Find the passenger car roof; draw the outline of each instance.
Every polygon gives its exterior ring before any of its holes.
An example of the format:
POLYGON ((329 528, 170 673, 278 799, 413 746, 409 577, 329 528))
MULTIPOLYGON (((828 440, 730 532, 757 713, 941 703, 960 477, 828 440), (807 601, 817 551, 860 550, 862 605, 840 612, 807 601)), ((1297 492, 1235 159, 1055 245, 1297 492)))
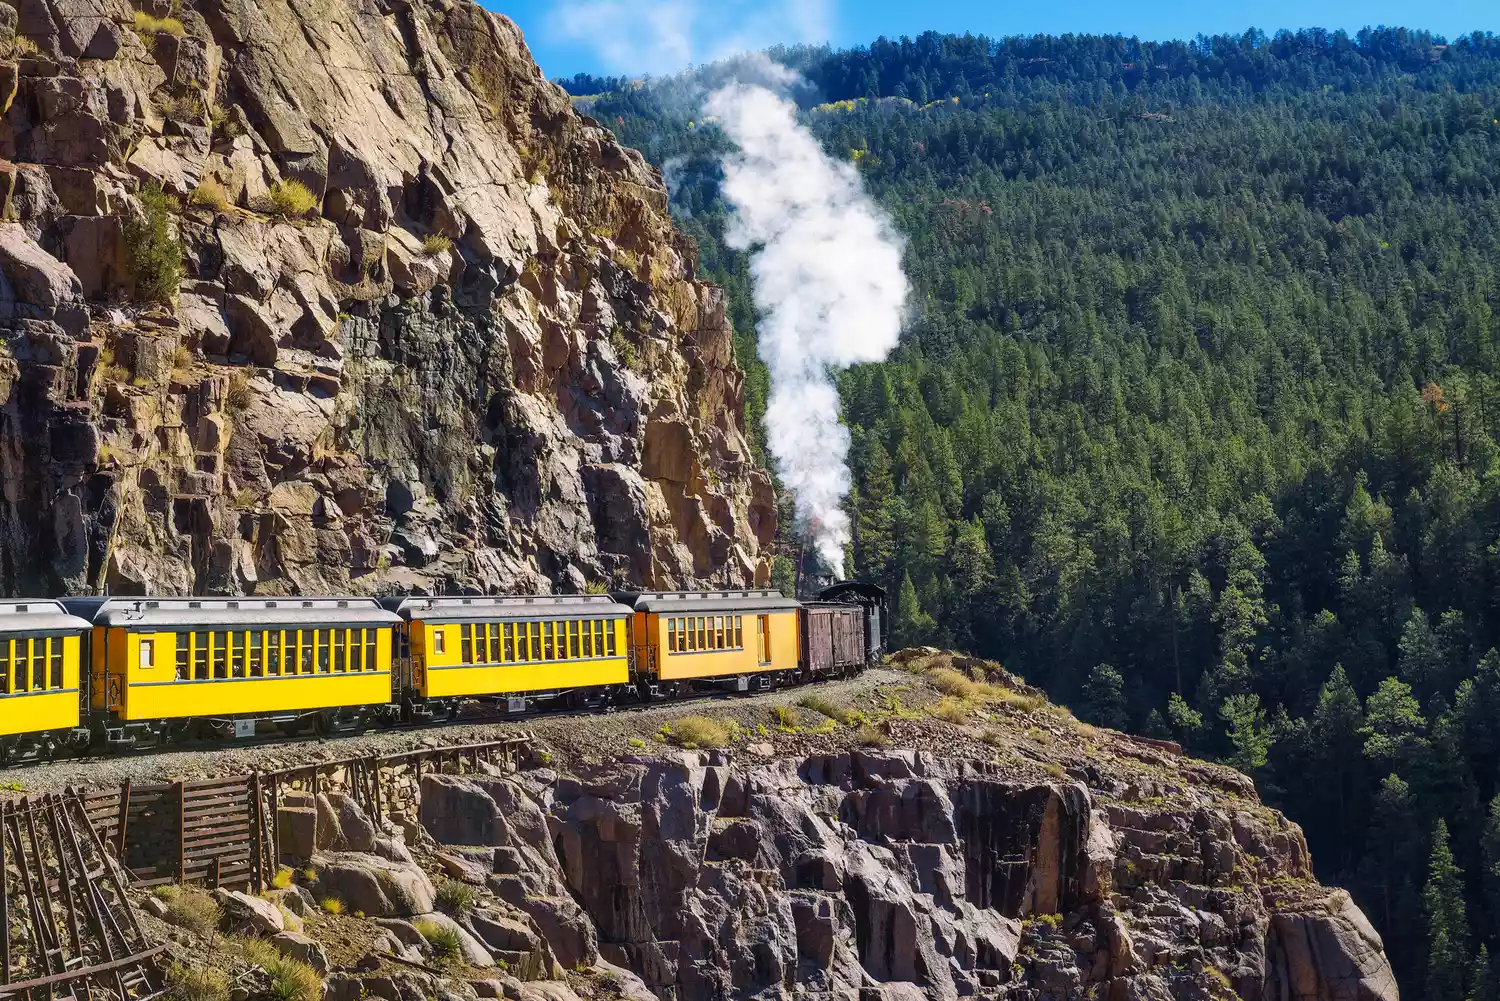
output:
POLYGON ((594 618, 616 618, 630 616, 631 610, 607 595, 504 595, 492 596, 414 597, 381 599, 382 606, 409 621, 416 619, 445 622, 517 619, 585 617, 594 618))
POLYGON ((84 633, 91 627, 89 621, 67 613, 60 601, 48 599, 30 600, 8 600, 0 600, 0 635, 71 632, 84 633))
POLYGON ((369 627, 393 626, 399 619, 372 598, 358 597, 195 598, 177 597, 64 598, 63 605, 100 626, 140 629, 153 627, 189 630, 207 630, 219 626, 297 626, 315 628, 322 626, 369 627))
POLYGON ((801 607, 801 603, 794 599, 784 597, 779 591, 767 589, 731 589, 697 592, 618 592, 612 597, 639 612, 670 615, 695 615, 716 612, 769 612, 794 610, 801 607))

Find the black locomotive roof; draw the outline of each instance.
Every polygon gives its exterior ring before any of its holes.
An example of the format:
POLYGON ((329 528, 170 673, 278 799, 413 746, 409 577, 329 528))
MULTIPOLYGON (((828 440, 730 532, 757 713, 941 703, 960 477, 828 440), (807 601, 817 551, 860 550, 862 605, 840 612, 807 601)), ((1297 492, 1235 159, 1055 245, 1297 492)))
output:
POLYGON ((0 635, 13 634, 38 634, 83 633, 90 628, 89 622, 84 619, 68 614, 60 602, 48 599, 34 600, 0 600, 0 635))
POLYGON ((421 620, 446 622, 549 618, 618 618, 630 616, 631 610, 606 595, 587 595, 529 595, 434 597, 394 597, 381 599, 382 606, 406 620, 421 620))
POLYGON ((677 614, 692 615, 711 612, 748 611, 760 612, 793 610, 801 607, 801 602, 784 596, 779 591, 768 589, 730 589, 698 592, 617 592, 612 595, 614 599, 638 612, 671 615, 677 614))
POLYGON ((368 627, 393 626, 400 620, 372 598, 362 597, 197 598, 175 597, 95 597, 63 600, 63 604, 95 625, 136 629, 155 627, 210 630, 216 627, 283 626, 317 627, 338 625, 368 627))
POLYGON ((839 601, 847 600, 851 595, 869 599, 878 602, 884 602, 887 597, 887 591, 877 585, 865 582, 850 580, 842 580, 822 589, 819 593, 819 597, 824 600, 839 601))

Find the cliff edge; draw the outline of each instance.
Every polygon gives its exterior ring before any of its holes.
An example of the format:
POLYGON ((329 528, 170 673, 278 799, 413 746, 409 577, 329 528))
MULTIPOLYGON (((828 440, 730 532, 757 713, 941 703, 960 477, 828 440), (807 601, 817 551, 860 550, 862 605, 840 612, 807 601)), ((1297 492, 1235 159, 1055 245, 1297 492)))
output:
POLYGON ((606 581, 657 587, 765 582, 776 515, 770 482, 745 443, 741 384, 721 290, 694 277, 695 249, 671 227, 660 175, 545 80, 511 22, 472 3, 440 0, 172 0, 22 0, 0 4, 0 400, 0 578, 7 593, 256 593, 580 589, 606 581))

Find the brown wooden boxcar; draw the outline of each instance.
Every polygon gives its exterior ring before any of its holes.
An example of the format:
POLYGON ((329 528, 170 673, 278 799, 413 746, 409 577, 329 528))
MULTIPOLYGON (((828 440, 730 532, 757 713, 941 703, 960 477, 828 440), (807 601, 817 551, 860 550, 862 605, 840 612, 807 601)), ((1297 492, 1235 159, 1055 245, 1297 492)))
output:
POLYGON ((802 609, 801 656, 803 669, 814 674, 840 673, 861 667, 865 661, 864 609, 857 605, 833 602, 805 602, 802 609))

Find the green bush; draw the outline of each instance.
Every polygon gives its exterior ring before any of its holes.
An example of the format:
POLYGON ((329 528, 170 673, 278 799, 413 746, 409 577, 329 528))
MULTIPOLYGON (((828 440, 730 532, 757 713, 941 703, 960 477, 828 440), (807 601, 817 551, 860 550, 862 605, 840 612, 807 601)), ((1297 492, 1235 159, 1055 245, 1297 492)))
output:
POLYGON ((429 257, 436 256, 451 249, 454 243, 449 237, 439 234, 429 234, 423 239, 422 250, 423 255, 429 257))
POLYGON ((274 1001, 321 1001, 323 994, 323 982, 321 976, 308 964, 287 957, 283 957, 266 969, 272 979, 268 994, 274 1001))
POLYGON ((159 18, 139 10, 134 13, 134 27, 136 31, 146 35, 154 35, 161 32, 165 32, 181 38, 185 33, 185 27, 179 19, 173 17, 159 18))
POLYGON ((122 228, 129 265, 134 281, 135 299, 148 302, 169 303, 174 301, 183 272, 180 245, 171 230, 169 199, 159 185, 151 184, 143 187, 137 194, 143 213, 138 217, 127 217, 122 228))
POLYGON ((457 960, 461 953, 461 944, 457 932, 453 929, 430 920, 417 921, 415 926, 432 951, 434 958, 441 962, 451 962, 457 960))
POLYGON ((292 179, 284 179, 274 183, 269 190, 267 200, 271 213, 293 218, 304 216, 318 206, 319 200, 302 182, 292 179))
POLYGON ((473 909, 476 900, 473 888, 460 881, 448 879, 443 881, 437 889, 436 904, 442 910, 455 916, 462 915, 473 909))
POLYGON ((769 712, 774 723, 782 728, 792 729, 797 726, 797 718, 794 710, 787 706, 778 705, 770 708, 769 712))

